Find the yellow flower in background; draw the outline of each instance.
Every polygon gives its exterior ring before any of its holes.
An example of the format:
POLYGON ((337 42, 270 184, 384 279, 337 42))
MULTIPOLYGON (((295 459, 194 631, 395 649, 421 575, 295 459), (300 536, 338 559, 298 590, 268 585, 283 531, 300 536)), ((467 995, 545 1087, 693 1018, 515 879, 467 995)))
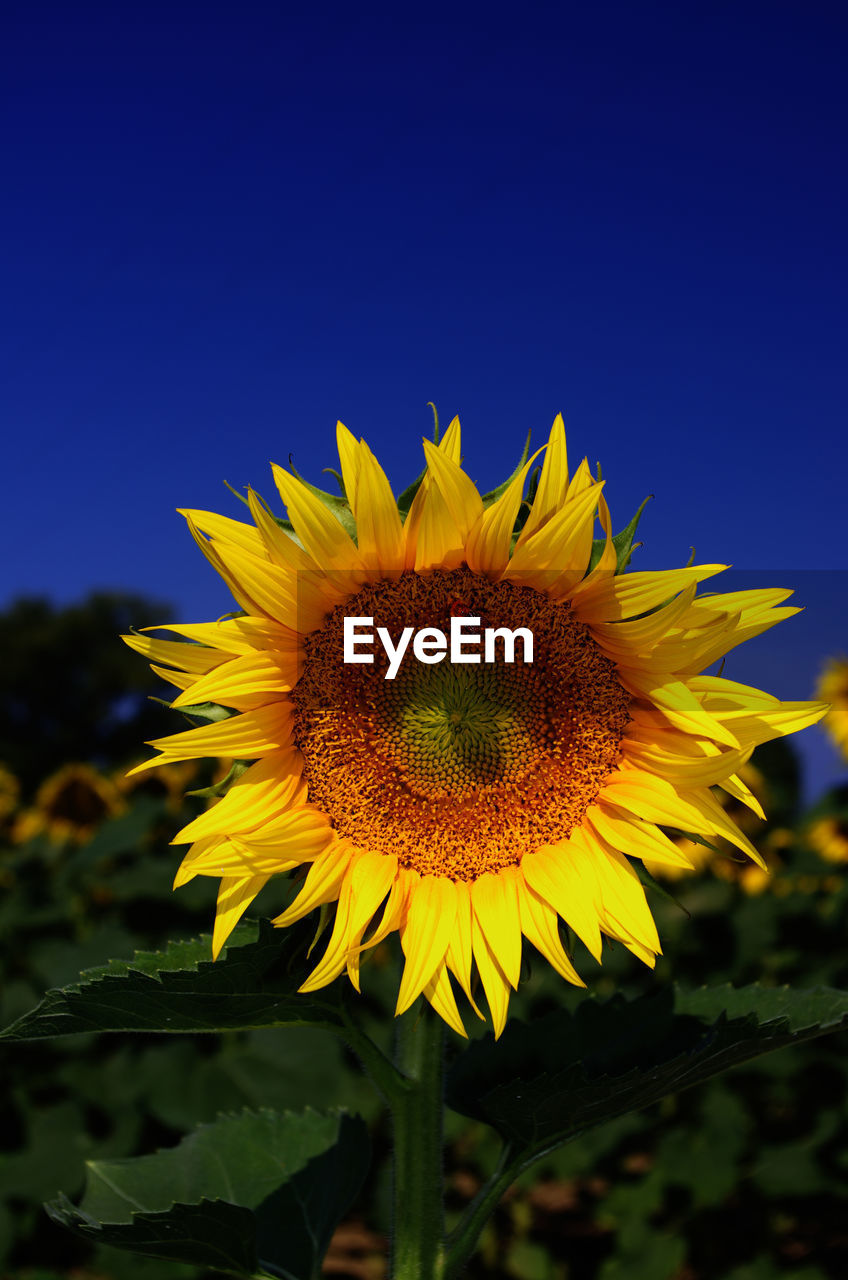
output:
POLYGON ((848 760, 848 657, 832 658, 826 665, 819 680, 815 696, 832 705, 822 723, 839 751, 848 760))
POLYGON ((361 954, 397 930, 405 960, 395 1012, 403 1013, 422 992, 451 1027, 463 1032, 454 981, 476 1011, 477 977, 500 1035, 527 938, 571 984, 584 985, 559 939, 562 919, 600 961, 604 934, 651 966, 661 947, 631 856, 676 866, 692 864, 662 828, 724 838, 760 865, 760 854, 715 797, 715 786, 762 813, 739 773, 758 743, 803 728, 825 714, 820 703, 779 701, 765 692, 702 672, 724 653, 797 611, 782 605, 791 592, 779 588, 697 596, 697 585, 722 571, 721 564, 621 574, 604 490, 585 461, 569 472, 562 418, 556 418, 530 503, 523 501, 533 458, 487 504, 461 466, 459 421, 455 419, 438 445, 425 441, 426 472, 406 512, 400 513, 384 472, 367 445, 338 424, 341 475, 349 509, 277 466, 273 473, 295 536, 249 491, 250 524, 202 511, 184 511, 197 543, 229 587, 243 613, 217 622, 168 626, 183 642, 126 636, 180 692, 175 708, 215 703, 235 714, 151 743, 162 754, 138 768, 218 754, 253 762, 220 800, 181 831, 175 842, 190 844, 175 883, 200 875, 221 877, 213 944, 216 956, 243 912, 271 876, 305 867, 306 873, 292 904, 274 923, 284 927, 323 905, 336 903, 334 925, 323 955, 302 990, 318 990, 345 972, 358 989, 361 954), (483 627, 530 631, 534 662, 428 663, 408 655, 391 680, 384 650, 375 644, 371 665, 342 662, 345 618, 372 618, 397 647, 405 628, 449 630, 453 618, 479 618, 483 627), (593 557, 595 519, 603 531, 593 557))
POLYGON ((0 763, 0 824, 4 823, 15 811, 18 805, 20 797, 20 784, 16 776, 4 765, 0 763))
POLYGON ((823 860, 836 864, 848 863, 848 818, 831 815, 820 818, 812 823, 805 834, 806 842, 823 860))
POLYGON ((37 791, 33 807, 20 813, 13 828, 12 837, 19 844, 43 832, 56 842, 71 841, 77 843, 84 843, 102 821, 123 811, 125 804, 115 784, 90 765, 71 763, 62 767, 44 781, 37 791))

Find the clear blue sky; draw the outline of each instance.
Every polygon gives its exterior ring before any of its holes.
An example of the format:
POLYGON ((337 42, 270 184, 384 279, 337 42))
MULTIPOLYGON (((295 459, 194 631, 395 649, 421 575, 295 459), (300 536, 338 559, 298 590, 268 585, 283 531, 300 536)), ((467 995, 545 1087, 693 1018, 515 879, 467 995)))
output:
MULTIPOLYGON (((564 412, 574 455, 601 460, 617 525, 648 491, 657 494, 645 520, 645 567, 682 563, 690 553, 761 572, 765 585, 819 584, 825 605, 788 661, 795 696, 809 696, 819 655, 848 645, 844 596, 835 585, 844 554, 848 177, 848 9, 843 3, 711 2, 401 5, 250 3, 30 3, 6 4, 0 34, 3 199, 0 203, 0 412, 4 434, 6 542, 0 604, 25 591, 70 602, 94 587, 134 588, 172 601, 183 619, 219 615, 229 601, 173 511, 183 505, 238 511, 220 480, 272 492, 268 460, 294 461, 310 477, 332 462, 335 419, 366 436, 399 486, 419 470, 429 399, 464 421, 466 466, 486 486, 510 470, 528 427, 540 444, 557 409, 564 412)), ((735 675, 755 680, 758 654, 735 675)))

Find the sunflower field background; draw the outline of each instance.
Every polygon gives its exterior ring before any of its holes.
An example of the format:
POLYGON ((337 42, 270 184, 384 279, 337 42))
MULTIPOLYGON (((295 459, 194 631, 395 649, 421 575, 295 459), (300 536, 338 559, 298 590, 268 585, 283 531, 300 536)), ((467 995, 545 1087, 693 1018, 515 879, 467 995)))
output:
MULTIPOLYGON (((816 1279, 848 1275, 848 1032, 773 1054, 576 1139, 510 1189, 489 1225, 468 1275, 496 1280, 731 1280, 816 1279)), ((61 611, 35 600, 16 602, 0 619, 6 662, 0 680, 0 757, 2 1025, 32 1008, 46 989, 72 983, 81 970, 205 932, 214 907, 214 884, 201 877, 173 895, 175 854, 168 841, 205 803, 182 795, 215 782, 210 766, 173 765, 126 780, 126 769, 140 758, 138 743, 175 727, 165 710, 148 699, 164 692, 115 636, 168 610, 158 602, 103 594, 61 611)), ((363 1191, 333 1241, 323 1272, 348 1280, 380 1280, 386 1269, 389 1133, 378 1098, 334 1038, 320 1030, 297 1028, 206 1035, 92 1034, 4 1047, 0 1171, 0 1274, 12 1280, 171 1280, 205 1280, 214 1273, 84 1244, 49 1221, 40 1205, 62 1191, 73 1199, 82 1190, 85 1161, 135 1155, 173 1146, 194 1127, 244 1107, 346 1106, 366 1119, 377 1158, 363 1191)), ((660 881, 649 897, 665 947, 654 975, 614 947, 589 982, 595 994, 654 992, 669 982, 848 987, 848 781, 802 806, 798 759, 791 743, 778 740, 758 750, 745 775, 769 816, 745 828, 769 863, 771 877, 732 856, 708 853, 694 876, 660 881)), ((490 1131, 449 1112, 446 1170, 451 1206, 457 1213, 473 1196, 492 1157, 490 1131)), ((518 1015, 531 1020, 577 996, 541 964, 527 971, 515 1001, 518 1015)), ((388 942, 375 955, 362 1015, 374 1025, 391 1022, 397 961, 388 942)), ((260 903, 263 916, 275 911, 273 881, 260 903)), ((838 698, 838 669, 830 677, 829 698, 838 698)))

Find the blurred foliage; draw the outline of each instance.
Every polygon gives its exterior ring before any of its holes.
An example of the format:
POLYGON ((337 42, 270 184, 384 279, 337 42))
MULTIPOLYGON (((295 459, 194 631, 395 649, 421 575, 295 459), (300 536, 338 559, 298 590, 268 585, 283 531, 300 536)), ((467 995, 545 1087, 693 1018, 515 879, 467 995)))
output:
MULTIPOLYGON (((719 1078, 575 1138, 512 1186, 487 1226, 469 1280, 838 1280, 848 1276, 848 1032, 759 1058, 719 1078)), ((19 635, 5 616, 0 627, 8 663, 0 684, 4 730, 0 784, 0 1020, 4 1026, 35 1006, 45 989, 71 983, 82 969, 209 931, 217 882, 200 878, 171 893, 178 857, 168 842, 203 803, 181 793, 210 781, 212 773, 181 765, 125 781, 118 766, 137 758, 146 714, 142 701, 121 702, 128 688, 139 701, 148 688, 142 665, 114 639, 114 632, 168 610, 115 597, 98 597, 65 616, 36 601, 15 605, 19 635), (57 779, 60 767, 82 759, 101 768, 57 779), (85 657, 69 670, 67 652, 85 657)), ((323 1270, 343 1280, 382 1280, 389 1210, 388 1131, 380 1100, 336 1039, 321 1029, 303 1027, 202 1035, 90 1034, 3 1047, 0 1104, 0 1275, 6 1280, 211 1280, 213 1273, 88 1244, 50 1222, 40 1205, 60 1193, 80 1198, 86 1165, 174 1147, 196 1126, 243 1108, 347 1107, 368 1121, 376 1159, 363 1191, 334 1239, 323 1270)), ((653 974, 620 947, 608 947, 602 969, 581 953, 576 958, 596 994, 651 994, 669 984, 759 983, 848 988, 848 787, 837 789, 801 813, 795 759, 786 743, 771 743, 753 761, 769 819, 748 828, 774 873, 753 878, 729 850, 709 854, 695 873, 648 890, 665 949, 653 974)), ((471 1201, 497 1158, 498 1140, 485 1125, 448 1113, 446 1173, 451 1220, 471 1201)), ((378 948, 364 973, 361 1018, 371 1034, 388 1036, 397 972, 393 947, 378 948)), ((531 953, 513 1012, 532 1021, 581 998, 531 953)), ((256 903, 264 916, 281 909, 290 890, 283 879, 268 886, 256 903)))
MULTIPOLYGON (((487 1229, 468 1276, 523 1280, 769 1280, 785 1276, 808 1280, 848 1275, 848 1238, 844 1210, 848 1186, 848 1036, 843 1033, 764 1058, 573 1141, 512 1187, 487 1229)), ((176 1145, 194 1126, 245 1107, 347 1106, 368 1120, 378 1158, 389 1150, 379 1099, 334 1038, 319 1029, 296 1028, 190 1036, 88 1034, 4 1048, 0 1172, 0 1239, 9 1280, 166 1280, 201 1280, 199 1270, 85 1245, 49 1222, 40 1206, 59 1192, 80 1196, 86 1160, 102 1161, 176 1145)), ((200 801, 189 800, 178 810, 173 789, 147 774, 84 842, 45 828, 21 844, 8 843, 0 856, 0 951, 3 1025, 34 1006, 45 988, 71 982, 83 968, 209 930, 216 882, 199 878, 173 895, 170 886, 178 858, 167 842, 200 801)), ((763 753, 755 764, 774 795, 776 821, 760 825, 760 844, 780 866, 766 883, 746 884, 740 862, 715 856, 699 873, 669 885, 676 902, 658 892, 651 895, 666 950, 653 975, 620 948, 610 948, 591 985, 598 994, 657 992, 673 981, 692 987, 707 982, 848 986, 848 890, 842 869, 809 838, 825 818, 837 825, 848 822, 848 792, 838 790, 801 815, 786 746, 763 753)), ((373 1175, 333 1244, 325 1268, 328 1274, 374 1280, 384 1275, 389 1193, 386 1160, 377 1158, 373 1175)), ((446 1172, 453 1215, 473 1197, 497 1156, 493 1132, 450 1113, 446 1172)), ((532 1020, 581 997, 563 986, 542 962, 530 961, 514 1012, 532 1020)), ((388 1027, 396 971, 390 946, 377 953, 365 975, 361 1016, 371 1030, 388 1027)), ((258 901, 264 913, 279 909, 288 891, 282 879, 258 901)))
POLYGON ((39 782, 67 762, 85 761, 110 766, 139 755, 139 743, 173 730, 172 720, 162 708, 145 700, 162 689, 160 682, 117 637, 121 633, 150 624, 151 620, 172 621, 173 606, 137 595, 99 592, 78 604, 59 609, 41 598, 20 598, 0 614, 0 761, 16 776, 28 798, 39 782))

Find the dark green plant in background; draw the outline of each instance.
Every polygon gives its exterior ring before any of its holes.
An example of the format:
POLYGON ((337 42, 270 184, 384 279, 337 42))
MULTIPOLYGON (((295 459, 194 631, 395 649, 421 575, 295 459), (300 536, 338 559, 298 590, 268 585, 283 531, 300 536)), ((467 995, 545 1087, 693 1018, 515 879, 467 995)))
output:
MULTIPOLYGON (((389 1053, 393 958, 376 956, 365 999, 328 989, 318 1011, 296 996, 309 927, 284 935, 245 923, 218 965, 208 963, 209 938, 167 945, 167 939, 193 933, 211 905, 202 881, 172 897, 169 835, 185 816, 170 812, 166 797, 142 794, 82 845, 56 845, 45 833, 3 853, 3 1010, 6 1032, 3 1141, 0 1187, 6 1265, 9 1276, 111 1276, 205 1277, 214 1266, 240 1274, 312 1275, 340 1220, 330 1256, 335 1275, 385 1275, 385 1241, 390 1224, 389 1133, 381 1100, 357 1069, 355 1051, 389 1053), (142 946, 133 963, 114 961, 75 980, 79 967, 130 955, 142 946), (283 1220, 289 1256, 273 1255, 275 1233, 283 1220), (355 1018, 354 1055, 345 1047, 346 1019, 355 1018), (214 1141, 226 1156, 227 1172, 207 1155, 214 1141), (88 1186, 79 1209, 74 1208, 88 1161, 88 1186), (371 1165, 365 1168, 366 1130, 371 1130, 371 1165), (77 1244, 56 1222, 77 1228, 77 1244), (148 1254, 115 1252, 118 1243, 148 1254), (52 1224, 39 1206, 49 1199, 52 1224)), ((541 963, 526 974, 509 1027, 497 1046, 477 1041, 448 1061, 446 1149, 447 1223, 458 1249, 473 1238, 484 1209, 500 1201, 468 1264, 468 1275, 497 1277, 732 1277, 736 1280, 841 1275, 847 1258, 841 1211, 846 1189, 845 1036, 807 1043, 807 1037, 839 1026, 848 1006, 839 994, 788 992, 783 987, 848 987, 844 942, 848 895, 835 869, 802 843, 808 823, 794 807, 785 749, 758 764, 784 780, 779 813, 783 864, 771 887, 751 897, 711 872, 673 886, 682 906, 656 895, 667 952, 655 976, 641 977, 620 951, 612 953, 590 996, 564 996, 541 963)), ((824 805, 839 813, 838 794, 824 805)))

